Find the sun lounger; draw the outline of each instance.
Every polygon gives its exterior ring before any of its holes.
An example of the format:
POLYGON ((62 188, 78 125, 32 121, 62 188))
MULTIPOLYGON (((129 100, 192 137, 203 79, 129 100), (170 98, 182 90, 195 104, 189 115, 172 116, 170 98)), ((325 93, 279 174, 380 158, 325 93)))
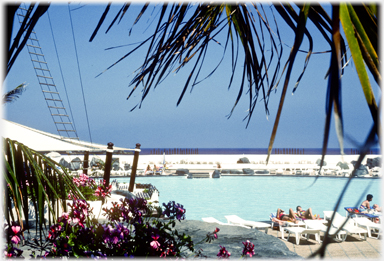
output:
MULTIPOLYGON (((334 211, 323 211, 324 215, 324 219, 327 220, 331 220, 332 214, 333 216, 334 211)), ((336 214, 338 214, 337 212, 336 214)))
POLYGON ((250 227, 242 225, 233 224, 227 223, 222 222, 212 217, 208 217, 206 218, 202 218, 203 221, 209 223, 216 223, 220 225, 238 226, 243 227, 249 229, 250 229, 250 227))
POLYGON ((331 225, 335 227, 336 228, 340 228, 341 226, 343 231, 344 230, 347 234, 359 234, 360 239, 361 238, 361 234, 364 234, 364 240, 366 240, 367 235, 368 231, 366 229, 356 226, 355 225, 354 221, 345 217, 343 217, 339 214, 340 215, 335 215, 334 219, 331 225), (342 226, 346 220, 345 226, 344 224, 343 228, 342 226))
POLYGON ((374 238, 378 239, 382 233, 382 231, 381 224, 375 223, 368 219, 369 218, 360 217, 356 217, 358 218, 353 218, 353 220, 358 227, 361 227, 367 230, 368 237, 370 238, 374 238), (377 230, 377 237, 373 237, 371 234, 372 229, 373 230, 377 230))
POLYGON ((305 225, 305 223, 304 222, 300 220, 296 223, 289 221, 284 221, 277 219, 275 215, 272 212, 270 215, 271 225, 272 223, 272 228, 277 226, 278 227, 277 232, 277 237, 279 237, 279 232, 281 232, 282 236, 280 237, 284 240, 285 240, 284 235, 284 231, 285 227, 292 226, 300 226, 304 227, 305 225))
POLYGON ((310 234, 311 234, 315 235, 315 239, 320 245, 320 229, 313 229, 301 227, 285 227, 284 229, 287 233, 288 231, 288 236, 286 240, 288 241, 291 234, 294 234, 296 239, 296 245, 299 245, 302 235, 306 235, 306 239, 308 240, 310 234))
POLYGON ((250 226, 248 227, 259 229, 264 229, 266 234, 268 232, 268 228, 272 227, 271 226, 271 224, 268 224, 264 222, 260 222, 252 221, 245 220, 235 215, 228 215, 230 216, 225 216, 225 217, 230 224, 236 224, 246 226, 250 226))
MULTIPOLYGON (((306 228, 317 229, 318 229, 325 234, 328 228, 325 224, 324 226, 324 222, 328 222, 325 220, 304 220, 305 225, 306 223, 306 228)), ((342 230, 340 231, 336 234, 336 233, 338 229, 336 228, 331 226, 328 233, 330 233, 327 235, 334 236, 339 240, 342 241, 344 241, 347 235, 347 233, 346 232, 342 230)))
POLYGON ((360 212, 360 210, 358 208, 354 207, 346 207, 344 208, 346 211, 346 216, 351 215, 351 217, 355 217, 362 216, 369 218, 375 218, 379 217, 380 214, 373 210, 369 210, 373 212, 367 213, 360 212))
POLYGON ((284 239, 284 228, 282 227, 286 226, 286 221, 282 221, 277 219, 275 215, 272 212, 270 216, 270 217, 272 228, 277 227, 278 227, 277 232, 277 237, 279 237, 279 233, 280 231, 282 235, 281 238, 284 239))

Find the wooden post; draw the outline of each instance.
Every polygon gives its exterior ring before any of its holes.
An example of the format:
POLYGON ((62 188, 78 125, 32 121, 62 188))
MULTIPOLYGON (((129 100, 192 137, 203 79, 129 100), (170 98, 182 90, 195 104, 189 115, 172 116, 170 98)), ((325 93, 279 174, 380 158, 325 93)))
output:
POLYGON ((88 175, 88 171, 89 163, 88 164, 89 158, 89 151, 85 151, 84 153, 83 168, 83 174, 88 175))
POLYGON ((137 143, 135 148, 136 150, 134 154, 134 156, 132 168, 130 180, 129 191, 132 192, 133 192, 135 182, 135 178, 137 169, 137 165, 139 156, 140 148, 141 144, 137 143))
POLYGON ((109 142, 108 145, 106 152, 105 168, 104 173, 104 180, 106 180, 106 187, 110 186, 109 185, 109 183, 111 168, 112 163, 113 145, 115 145, 111 142, 109 142))

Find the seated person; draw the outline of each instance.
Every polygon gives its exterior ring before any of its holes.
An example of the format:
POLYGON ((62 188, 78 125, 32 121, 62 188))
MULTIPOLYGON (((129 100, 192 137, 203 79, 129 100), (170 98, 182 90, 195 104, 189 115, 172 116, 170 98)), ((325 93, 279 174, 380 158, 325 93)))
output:
MULTIPOLYGON (((293 222, 298 223, 298 220, 297 220, 293 211, 290 207, 289 211, 289 215, 284 213, 284 210, 281 210, 279 207, 277 210, 276 218, 281 221, 289 221, 293 222)), ((280 222, 279 223, 280 225, 280 222)))
POLYGON ((372 201, 373 196, 370 194, 368 194, 365 201, 362 202, 360 207, 359 208, 360 212, 361 212, 371 209, 370 205, 370 201, 372 201))
POLYGON ((144 172, 144 175, 149 174, 153 174, 153 172, 150 166, 151 165, 148 165, 144 172))
POLYGON ((306 211, 301 208, 301 206, 297 206, 296 211, 297 211, 296 215, 298 215, 296 216, 300 218, 311 219, 318 219, 320 218, 316 218, 315 215, 312 214, 312 209, 310 208, 309 207, 306 211))
POLYGON ((381 212, 381 208, 377 205, 379 204, 374 204, 372 208, 377 212, 381 212))

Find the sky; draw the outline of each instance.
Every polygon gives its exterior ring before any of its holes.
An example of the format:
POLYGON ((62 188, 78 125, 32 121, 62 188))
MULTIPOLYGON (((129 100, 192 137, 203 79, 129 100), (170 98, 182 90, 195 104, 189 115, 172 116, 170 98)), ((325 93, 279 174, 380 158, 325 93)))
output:
MULTIPOLYGON (((129 31, 141 7, 141 3, 133 4, 121 22, 105 34, 107 27, 122 4, 118 2, 112 6, 110 13, 96 38, 91 43, 89 40, 106 6, 105 2, 91 3, 81 3, 61 4, 53 4, 39 21, 35 30, 52 75, 67 108, 71 107, 79 139, 100 144, 112 142, 119 147, 134 148, 136 143, 140 143, 142 148, 267 148, 271 134, 283 85, 279 85, 277 92, 271 94, 269 105, 270 115, 266 116, 263 103, 260 97, 250 124, 246 129, 247 122, 242 119, 247 115, 248 103, 248 96, 245 92, 229 120, 228 116, 236 100, 241 80, 241 65, 238 69, 232 86, 228 90, 231 62, 229 51, 218 70, 209 78, 187 91, 180 105, 176 106, 179 97, 191 67, 187 66, 178 73, 172 73, 156 89, 152 89, 140 108, 132 109, 140 100, 142 94, 137 90, 130 99, 126 99, 133 87, 129 85, 134 76, 134 72, 144 60, 146 49, 141 49, 98 77, 95 77, 135 47, 134 43, 144 40, 155 29, 155 23, 149 23, 158 13, 158 8, 152 11, 153 5, 149 7, 149 11, 133 28, 130 36, 129 31), (116 46, 123 46, 109 50, 105 49, 116 46), (71 9, 72 27, 69 13, 71 9), (66 100, 66 91, 70 99, 66 100)), ((295 64, 273 148, 322 148, 325 119, 325 100, 327 84, 326 74, 331 54, 314 54, 296 92, 292 96, 292 89, 303 68, 305 53, 300 53, 295 64)), ((27 88, 17 101, 3 106, 4 118, 30 127, 56 134, 56 129, 44 99, 27 50, 24 49, 4 81, 3 90, 8 91, 22 83, 26 82, 27 88)), ((372 120, 352 60, 342 79, 344 126, 345 135, 344 148, 354 148, 364 141, 372 125, 372 120)), ((223 46, 213 43, 208 52, 202 77, 208 74, 216 65, 221 58, 223 46)), ((284 44, 284 56, 288 55, 293 42, 292 30, 283 26, 277 13, 275 12, 284 44)), ((321 37, 315 36, 314 52, 328 52, 329 48, 321 37)), ((339 148, 333 123, 328 148, 339 148)), ((371 82, 378 104, 381 94, 377 85, 371 78, 371 82)), ((218 36, 217 41, 224 42, 224 36, 218 36)), ((305 50, 308 44, 306 40, 301 48, 305 50)))

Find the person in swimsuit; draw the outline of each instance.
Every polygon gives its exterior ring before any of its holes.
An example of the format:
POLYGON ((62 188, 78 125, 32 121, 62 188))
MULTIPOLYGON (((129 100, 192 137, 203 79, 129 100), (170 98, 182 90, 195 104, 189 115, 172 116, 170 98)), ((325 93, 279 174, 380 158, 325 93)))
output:
POLYGON ((373 195, 369 194, 368 194, 365 201, 362 202, 360 207, 359 208, 360 211, 363 211, 371 209, 370 204, 371 200, 372 202, 373 195))
POLYGON ((284 221, 289 221, 293 222, 298 223, 298 220, 297 220, 293 211, 291 207, 289 210, 289 214, 285 214, 283 210, 279 208, 278 207, 276 216, 279 220, 284 221))
POLYGON ((377 212, 381 212, 381 208, 377 205, 379 204, 374 204, 372 208, 377 212))
POLYGON ((296 216, 300 218, 311 219, 319 219, 315 217, 312 213, 312 209, 310 208, 309 207, 306 211, 301 208, 301 206, 297 206, 296 211, 297 211, 296 215, 298 215, 296 216))

